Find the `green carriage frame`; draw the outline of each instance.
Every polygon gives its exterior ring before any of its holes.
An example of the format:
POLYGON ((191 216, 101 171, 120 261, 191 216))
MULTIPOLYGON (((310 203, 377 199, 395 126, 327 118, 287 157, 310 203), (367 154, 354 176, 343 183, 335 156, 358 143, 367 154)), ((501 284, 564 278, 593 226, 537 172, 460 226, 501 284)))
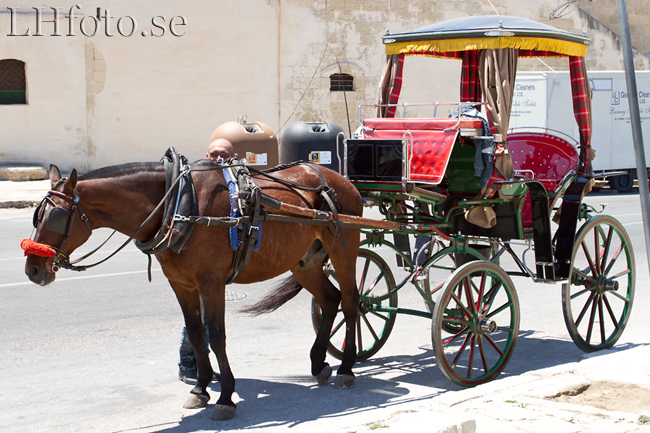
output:
MULTIPOLYGON (((572 340, 585 352, 611 348, 620 337, 630 316, 635 286, 634 252, 625 229, 615 218, 601 214, 581 201, 592 185, 590 141, 590 111, 584 59, 589 39, 524 19, 498 16, 455 19, 411 32, 384 36, 387 58, 378 104, 370 106, 378 112, 373 126, 391 118, 399 108, 406 110, 408 104, 397 104, 404 55, 421 55, 462 59, 464 72, 479 64, 476 57, 489 50, 495 59, 522 56, 550 56, 570 58, 573 77, 582 90, 574 90, 574 110, 587 112, 576 116, 580 131, 575 164, 550 184, 520 171, 517 176, 492 176, 486 193, 472 173, 476 143, 471 134, 462 134, 461 114, 464 106, 483 107, 487 117, 506 128, 495 133, 507 150, 509 132, 511 148, 517 135, 507 131, 507 122, 490 105, 490 95, 475 103, 477 81, 462 91, 455 126, 437 129, 437 137, 453 136, 454 143, 443 166, 445 181, 424 182, 412 174, 415 144, 428 134, 406 128, 386 133, 361 121, 362 130, 357 138, 337 137, 337 148, 344 152, 340 171, 354 183, 368 205, 377 206, 385 219, 381 224, 365 219, 357 221, 365 236, 357 262, 360 299, 357 328, 357 360, 364 361, 377 353, 385 344, 399 313, 424 317, 432 320, 432 343, 437 362, 445 376, 459 385, 472 386, 486 382, 501 374, 513 352, 519 328, 519 303, 511 276, 527 276, 538 282, 563 283, 562 294, 563 317, 572 340), (381 173, 376 165, 363 175, 347 172, 354 163, 349 147, 374 145, 396 148, 391 178, 381 173), (426 236, 430 239, 427 258, 421 263, 385 237, 390 234, 426 236), (398 292, 411 283, 425 301, 423 311, 398 307, 398 292), (398 283, 385 259, 372 249, 386 246, 399 257, 408 276, 398 283), (500 222, 491 227, 481 227, 467 221, 465 214, 475 209, 492 209, 500 222), (535 267, 531 270, 510 246, 519 242, 535 252, 535 267), (499 264, 503 253, 514 259, 517 269, 506 271, 499 264), (561 209, 556 232, 551 231, 551 212, 561 209), (454 127, 459 132, 447 134, 454 127)), ((340 359, 343 349, 342 340, 337 340, 342 321, 334 323, 328 351, 340 359)), ((550 140, 563 140, 547 130, 536 136, 538 145, 550 140)), ((316 330, 320 324, 320 309, 314 300, 311 316, 316 330)), ((414 119, 419 122, 435 123, 436 119, 414 119)), ((399 122, 388 120, 386 130, 399 122)), ((335 280, 331 267, 325 271, 335 280)), ((514 74, 507 78, 514 84, 514 74)), ((434 102, 434 113, 440 104, 434 102)))

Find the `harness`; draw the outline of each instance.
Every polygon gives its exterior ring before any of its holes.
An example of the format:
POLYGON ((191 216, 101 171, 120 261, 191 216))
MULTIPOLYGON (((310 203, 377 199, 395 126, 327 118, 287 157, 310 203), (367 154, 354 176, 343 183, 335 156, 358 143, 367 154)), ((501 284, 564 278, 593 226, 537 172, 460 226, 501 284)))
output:
POLYGON ((174 148, 170 147, 161 160, 165 167, 166 181, 166 191, 163 220, 160 228, 151 240, 145 242, 135 241, 135 245, 148 256, 151 262, 151 255, 161 252, 169 248, 179 254, 195 227, 180 217, 186 216, 198 213, 196 194, 191 175, 190 167, 185 157, 177 153, 174 148))
POLYGON ((231 210, 230 217, 241 221, 238 225, 229 228, 229 235, 231 248, 236 251, 230 273, 226 280, 226 285, 234 282, 244 268, 249 263, 252 252, 260 249, 262 230, 261 222, 262 210, 260 200, 260 188, 251 177, 247 165, 229 165, 223 168, 224 177, 229 189, 231 210))
POLYGON ((150 241, 143 243, 136 241, 137 245, 147 254, 149 259, 148 276, 151 282, 151 255, 169 248, 179 253, 193 230, 193 225, 182 219, 181 213, 197 212, 196 196, 187 161, 182 155, 177 154, 173 147, 170 147, 161 161, 165 164, 166 174, 166 192, 162 199, 136 231, 119 247, 107 257, 90 265, 75 265, 79 262, 87 258, 104 246, 113 235, 115 231, 97 248, 72 263, 62 250, 70 235, 75 209, 88 230, 93 232, 87 217, 81 209, 78 195, 71 196, 55 190, 67 180, 63 177, 46 195, 34 212, 33 223, 35 229, 42 220, 46 205, 50 204, 54 207, 49 214, 46 228, 53 233, 65 235, 58 248, 35 242, 31 239, 21 240, 21 248, 25 251, 25 255, 32 254, 44 257, 52 257, 51 270, 55 273, 60 267, 75 271, 83 271, 107 261, 120 251, 143 230, 164 204, 165 210, 162 224, 157 234, 150 241), (51 199, 52 195, 60 197, 72 203, 71 209, 59 208, 51 199))
POLYGON ((280 210, 282 203, 262 193, 260 188, 252 178, 250 172, 253 171, 291 188, 318 192, 324 200, 323 206, 327 203, 335 217, 335 224, 334 242, 340 234, 345 249, 345 241, 342 235, 341 226, 338 220, 338 203, 334 190, 329 187, 324 176, 317 166, 307 163, 300 163, 307 165, 317 172, 321 180, 321 185, 316 188, 312 188, 272 176, 268 173, 297 165, 298 163, 280 166, 270 170, 260 171, 242 164, 231 164, 235 161, 231 158, 223 170, 225 179, 229 188, 231 208, 230 218, 240 222, 236 225, 229 228, 231 248, 236 251, 226 284, 233 283, 249 263, 253 251, 257 251, 261 247, 262 227, 262 221, 273 220, 278 220, 302 222, 302 219, 294 218, 282 215, 271 215, 266 212, 265 205, 280 210), (280 220, 272 217, 282 217, 280 220))
POLYGON ((21 244, 26 253, 53 258, 52 269, 55 273, 59 267, 77 271, 82 271, 108 260, 135 238, 160 209, 164 209, 163 220, 160 228, 151 240, 144 242, 135 241, 137 247, 149 256, 149 278, 151 282, 151 256, 167 249, 180 253, 192 232, 195 224, 230 228, 232 247, 236 251, 226 284, 234 282, 249 262, 253 251, 261 246, 262 221, 294 222, 334 228, 332 249, 336 240, 340 235, 344 249, 346 247, 341 225, 357 226, 352 222, 341 223, 339 219, 340 205, 333 189, 329 187, 320 169, 313 164, 298 162, 261 171, 230 158, 222 167, 229 188, 231 204, 230 216, 223 217, 197 216, 198 210, 195 190, 190 171, 202 170, 190 167, 186 159, 170 146, 161 161, 165 166, 166 180, 166 191, 164 197, 138 229, 115 251, 103 260, 86 266, 79 266, 75 264, 93 254, 106 243, 108 239, 96 249, 71 264, 62 249, 71 233, 72 214, 76 211, 90 232, 92 232, 88 219, 79 206, 79 196, 71 197, 55 190, 66 179, 63 179, 49 191, 34 213, 34 228, 42 220, 47 202, 55 206, 48 216, 47 229, 55 233, 64 234, 64 241, 56 248, 26 239, 21 244), (252 180, 251 171, 287 187, 317 193, 323 198, 321 209, 317 210, 288 204, 262 193, 260 187, 252 180), (316 171, 322 184, 315 188, 309 187, 284 179, 277 178, 269 173, 304 163, 316 171), (70 210, 57 207, 51 199, 52 194, 73 203, 70 210), (266 211, 266 207, 278 210, 285 214, 271 214, 266 211))

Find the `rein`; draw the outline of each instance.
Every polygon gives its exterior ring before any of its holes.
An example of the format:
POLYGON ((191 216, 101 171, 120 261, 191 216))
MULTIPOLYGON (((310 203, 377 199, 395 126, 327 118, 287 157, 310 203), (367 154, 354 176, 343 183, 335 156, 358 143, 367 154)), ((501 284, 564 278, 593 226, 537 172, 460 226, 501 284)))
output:
MULTIPOLYGON (((230 164, 224 164, 220 166, 200 169, 201 168, 192 168, 191 171, 210 171, 220 169, 227 167, 246 167, 250 172, 261 175, 275 182, 291 188, 310 192, 319 193, 325 190, 330 190, 329 186, 325 183, 317 187, 309 187, 298 183, 273 176, 267 173, 283 170, 284 169, 293 167, 300 164, 305 164, 313 168, 312 164, 301 161, 298 161, 293 163, 281 165, 265 170, 260 170, 242 163, 230 164)), ((317 171, 322 179, 324 179, 321 173, 317 171)))
MULTIPOLYGON (((35 211, 34 220, 35 229, 41 221, 44 210, 43 206, 48 202, 56 209, 69 212, 65 226, 64 239, 58 248, 48 245, 35 242, 31 239, 24 239, 21 243, 21 248, 25 251, 25 255, 32 254, 43 257, 52 257, 51 270, 56 273, 60 268, 76 271, 83 271, 106 262, 127 246, 151 221, 154 216, 166 202, 183 176, 178 176, 167 188, 166 192, 158 204, 149 215, 125 242, 104 259, 88 265, 76 265, 81 261, 86 259, 96 253, 111 239, 115 231, 97 248, 71 263, 69 257, 63 252, 63 248, 71 233, 72 214, 76 211, 87 228, 92 234, 92 229, 86 215, 82 210, 79 203, 80 199, 78 195, 71 196, 56 190, 67 178, 60 179, 46 195, 35 211), (71 209, 67 210, 57 207, 50 197, 54 195, 72 203, 71 209)), ((322 181, 321 185, 315 188, 304 185, 270 175, 265 171, 276 171, 294 166, 303 162, 297 162, 262 171, 241 163, 235 164, 224 164, 219 167, 203 169, 195 168, 185 168, 189 171, 207 171, 227 167, 245 167, 252 172, 263 176, 286 187, 320 194, 333 212, 313 210, 315 219, 312 223, 309 219, 278 215, 270 215, 265 212, 260 216, 262 221, 269 220, 294 222, 302 221, 307 224, 330 225, 335 226, 334 241, 342 234, 336 203, 336 194, 328 185, 319 169, 311 164, 307 164, 318 173, 322 181), (315 214, 323 213, 320 217, 315 214)), ((250 218, 191 216, 174 215, 173 221, 185 221, 194 224, 204 224, 208 226, 220 226, 233 227, 243 223, 250 218)), ((280 210, 284 209, 281 202, 258 192, 241 198, 245 201, 256 201, 258 205, 266 205, 280 210)), ((149 258, 149 270, 151 266, 151 255, 147 254, 149 258)), ((48 230, 52 231, 51 227, 45 226, 48 230)), ((345 249, 345 240, 341 239, 345 249)))
MULTIPOLYGON (((138 235, 151 220, 155 214, 162 206, 173 190, 173 186, 177 184, 181 178, 180 177, 176 179, 155 208, 135 232, 119 247, 115 251, 105 258, 97 262, 90 265, 80 266, 76 266, 68 262, 61 263, 61 267, 76 271, 82 271, 96 266, 105 262, 114 256, 124 248, 138 235)), ((85 258, 89 255, 83 257, 85 258)), ((79 261, 78 259, 75 263, 79 261)))
MULTIPOLYGON (((63 245, 67 239, 66 237, 62 243, 56 251, 54 255, 48 257, 54 257, 52 263, 52 271, 55 272, 60 268, 76 271, 83 271, 96 266, 105 262, 114 256, 124 248, 138 235, 151 220, 157 211, 159 210, 171 193, 175 185, 180 180, 180 176, 173 183, 155 208, 135 232, 120 246, 115 251, 105 258, 95 263, 88 265, 78 266, 75 264, 87 258, 104 246, 113 235, 115 230, 99 247, 87 254, 71 263, 68 258, 62 251, 63 245), (62 262, 59 257, 63 257, 62 262)), ((46 253, 48 248, 54 250, 54 247, 25 239, 21 242, 21 246, 25 251, 26 254, 34 254, 45 248, 46 253)), ((49 198, 50 193, 77 203, 78 210, 79 196, 72 197, 60 192, 50 190, 43 201, 49 198)), ((81 214, 83 220, 92 233, 92 230, 85 214, 81 214)), ((64 177, 55 187, 66 180, 64 177)))

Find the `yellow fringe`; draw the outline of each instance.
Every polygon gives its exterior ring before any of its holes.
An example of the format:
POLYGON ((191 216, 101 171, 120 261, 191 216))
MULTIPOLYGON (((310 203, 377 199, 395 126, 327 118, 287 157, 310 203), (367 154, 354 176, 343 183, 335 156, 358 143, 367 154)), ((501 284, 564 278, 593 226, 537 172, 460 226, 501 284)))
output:
POLYGON ((473 38, 402 42, 397 42, 386 45, 386 55, 401 54, 414 55, 438 52, 453 52, 475 50, 509 48, 516 48, 525 50, 549 51, 562 55, 584 57, 588 48, 583 43, 546 38, 516 37, 491 37, 487 38, 473 38))

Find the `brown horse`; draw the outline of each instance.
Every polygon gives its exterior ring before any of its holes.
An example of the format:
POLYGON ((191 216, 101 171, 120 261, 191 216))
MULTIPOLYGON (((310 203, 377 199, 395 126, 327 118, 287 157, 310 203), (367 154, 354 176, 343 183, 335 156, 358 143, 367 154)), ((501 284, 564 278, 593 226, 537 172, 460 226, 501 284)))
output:
MULTIPOLYGON (((278 297, 266 299, 262 310, 269 310, 288 300, 303 287, 314 295, 322 310, 323 321, 310 353, 312 373, 321 385, 328 382, 332 370, 325 361, 326 349, 334 319, 340 302, 346 319, 346 347, 335 385, 352 386, 355 380, 352 371, 356 354, 354 333, 359 299, 355 284, 355 267, 359 244, 359 228, 342 228, 345 245, 330 227, 265 220, 262 224, 261 248, 252 254, 249 265, 239 275, 236 283, 252 283, 266 280, 290 270, 295 279, 281 288, 278 297), (331 283, 323 271, 323 263, 328 254, 335 269, 340 290, 331 283), (313 244, 320 245, 318 254, 307 254, 313 244)), ((26 248, 27 259, 25 270, 31 281, 41 285, 49 284, 56 278, 51 265, 68 258, 72 252, 87 241, 93 229, 107 227, 127 235, 133 234, 153 211, 165 193, 165 174, 162 164, 148 163, 133 163, 104 168, 78 177, 75 169, 68 178, 63 178, 58 168, 52 164, 49 172, 52 188, 35 214, 36 231, 30 248, 26 248), (55 219, 64 230, 50 228, 55 219), (68 217, 61 225, 61 215, 68 217), (43 255, 40 250, 52 251, 43 255)), ((235 254, 230 246, 228 228, 197 225, 180 254, 167 250, 157 253, 156 258, 175 293, 183 313, 188 334, 196 355, 198 382, 185 403, 186 408, 206 407, 210 397, 206 390, 213 374, 202 334, 201 301, 209 331, 210 346, 216 355, 221 375, 221 393, 211 417, 215 419, 233 418, 236 407, 231 398, 235 388, 235 381, 226 355, 225 312, 225 284, 235 254)), ((229 193, 220 165, 209 161, 200 161, 190 165, 198 202, 198 214, 205 216, 228 216, 230 211, 229 193)), ((322 199, 314 192, 295 190, 258 175, 253 177, 263 193, 284 202, 305 208, 320 209, 322 199)), ((335 190, 343 213, 357 215, 362 214, 362 199, 354 186, 336 172, 321 167, 322 175, 330 187, 335 190)), ((273 173, 277 177, 315 188, 322 184, 319 174, 310 166, 298 165, 273 173)), ((163 214, 160 210, 135 238, 142 242, 152 238, 160 226, 163 214)))

